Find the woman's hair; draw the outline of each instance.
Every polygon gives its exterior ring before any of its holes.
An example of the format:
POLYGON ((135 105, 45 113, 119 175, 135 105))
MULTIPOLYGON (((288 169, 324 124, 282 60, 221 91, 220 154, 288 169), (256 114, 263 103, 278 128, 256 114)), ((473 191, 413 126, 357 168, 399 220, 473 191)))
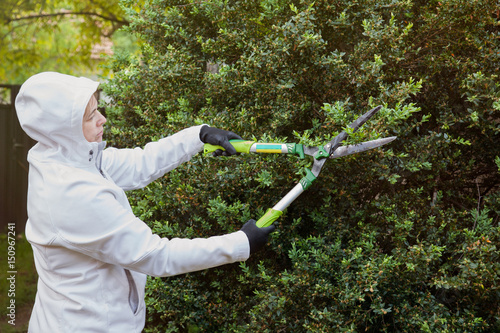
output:
MULTIPOLYGON (((95 91, 89 100, 89 102, 92 98, 92 96, 96 98, 97 102, 99 99, 99 94, 96 90, 96 93, 95 91)), ((86 114, 92 110, 88 109, 90 108, 90 104, 91 103, 87 103, 87 106, 86 106, 84 114, 86 114)))

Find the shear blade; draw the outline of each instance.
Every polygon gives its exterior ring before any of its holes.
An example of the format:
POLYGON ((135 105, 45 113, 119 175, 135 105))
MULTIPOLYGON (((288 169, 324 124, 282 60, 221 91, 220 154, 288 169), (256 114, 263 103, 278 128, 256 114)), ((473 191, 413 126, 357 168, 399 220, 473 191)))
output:
POLYGON ((383 107, 380 105, 370 110, 355 120, 350 126, 352 128, 353 128, 355 132, 360 127, 369 119, 383 107))
POLYGON ((354 145, 342 146, 338 147, 328 158, 337 158, 353 154, 358 153, 376 148, 384 145, 389 143, 393 141, 398 137, 393 136, 391 137, 385 138, 369 141, 354 145))
MULTIPOLYGON (((358 118, 348 126, 354 130, 352 131, 355 132, 369 119, 383 107, 381 106, 377 106, 364 114, 358 118)), ((347 138, 348 134, 344 131, 340 132, 329 144, 325 146, 330 155, 333 155, 334 151, 341 146, 341 142, 347 138)))

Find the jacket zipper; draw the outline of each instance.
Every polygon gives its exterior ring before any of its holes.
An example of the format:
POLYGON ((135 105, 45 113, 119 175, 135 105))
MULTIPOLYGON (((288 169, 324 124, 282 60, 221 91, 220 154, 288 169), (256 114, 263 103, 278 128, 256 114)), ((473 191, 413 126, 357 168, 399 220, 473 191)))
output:
MULTIPOLYGON (((102 170, 100 166, 97 166, 97 160, 96 162, 96 166, 100 173, 103 177, 103 178, 108 179, 102 170)), ((89 152, 89 162, 92 161, 94 152, 95 151, 91 150, 89 152)), ((99 156, 99 153, 98 154, 99 156)))

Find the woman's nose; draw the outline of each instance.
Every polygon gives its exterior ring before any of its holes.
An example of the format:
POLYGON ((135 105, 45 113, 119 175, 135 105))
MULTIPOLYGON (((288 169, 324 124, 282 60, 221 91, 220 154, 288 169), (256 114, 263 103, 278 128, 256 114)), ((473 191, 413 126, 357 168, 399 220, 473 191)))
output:
POLYGON ((99 115, 100 117, 98 122, 98 126, 100 126, 107 122, 107 120, 99 111, 99 115))

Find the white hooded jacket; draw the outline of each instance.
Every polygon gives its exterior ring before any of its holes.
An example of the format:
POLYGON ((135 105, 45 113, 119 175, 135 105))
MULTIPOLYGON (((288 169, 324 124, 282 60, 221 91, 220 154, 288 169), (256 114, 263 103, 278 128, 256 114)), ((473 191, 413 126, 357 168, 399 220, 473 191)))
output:
POLYGON ((168 276, 205 269, 248 259, 250 250, 247 236, 241 231, 226 235, 200 239, 165 239, 153 234, 146 224, 134 216, 124 191, 141 188, 188 160, 204 147, 199 137, 200 126, 189 128, 161 140, 148 144, 142 149, 104 149, 105 143, 87 142, 83 134, 82 124, 85 107, 98 86, 97 82, 84 78, 78 78, 57 73, 48 72, 35 75, 24 83, 16 100, 16 108, 21 125, 25 132, 38 142, 29 152, 28 220, 26 227, 26 237, 32 245, 36 268, 39 275, 37 294, 29 326, 29 333, 120 332, 141 332, 145 322, 144 292, 147 275, 168 276))

